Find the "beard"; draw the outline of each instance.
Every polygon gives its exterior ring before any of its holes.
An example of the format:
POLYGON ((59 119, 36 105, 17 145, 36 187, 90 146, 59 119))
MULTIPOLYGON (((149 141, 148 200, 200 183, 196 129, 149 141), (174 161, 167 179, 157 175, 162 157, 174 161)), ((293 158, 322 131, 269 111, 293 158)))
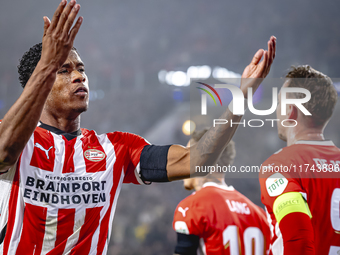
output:
POLYGON ((71 104, 74 111, 78 113, 81 113, 86 112, 89 106, 89 101, 88 99, 83 101, 74 102, 71 104))
POLYGON ((78 107, 74 109, 77 113, 82 113, 87 111, 88 107, 88 105, 80 107, 78 107))

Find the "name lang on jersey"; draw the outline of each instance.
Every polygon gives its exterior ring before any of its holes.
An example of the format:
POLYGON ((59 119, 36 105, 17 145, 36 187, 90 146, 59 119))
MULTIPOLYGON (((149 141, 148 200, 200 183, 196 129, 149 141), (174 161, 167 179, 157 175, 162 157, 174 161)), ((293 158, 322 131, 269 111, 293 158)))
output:
POLYGON ((79 181, 75 182, 50 181, 46 181, 28 176, 25 183, 24 198, 43 203, 50 204, 61 204, 63 205, 78 204, 82 203, 87 204, 95 204, 107 201, 106 198, 105 189, 106 181, 87 181, 80 183, 79 181))
POLYGON ((233 212, 237 212, 235 213, 241 214, 250 215, 250 210, 247 204, 237 201, 227 199, 226 202, 228 206, 230 211, 233 212))

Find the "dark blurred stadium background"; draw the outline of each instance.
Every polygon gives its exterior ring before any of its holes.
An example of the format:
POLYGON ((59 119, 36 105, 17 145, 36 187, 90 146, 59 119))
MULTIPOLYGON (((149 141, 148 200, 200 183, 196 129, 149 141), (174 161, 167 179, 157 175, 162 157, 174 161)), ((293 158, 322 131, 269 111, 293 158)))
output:
MULTIPOLYGON (((235 1, 217 0, 210 1, 194 0, 127 0, 123 1, 103 0, 97 1, 79 0, 84 21, 75 43, 85 64, 90 83, 91 95, 90 109, 82 116, 82 126, 100 133, 118 130, 140 134, 152 143, 159 144, 179 143, 185 145, 189 138, 182 131, 182 125, 189 117, 189 86, 175 86, 160 82, 158 76, 160 70, 186 72, 190 66, 222 67, 240 74, 257 49, 265 47, 270 35, 275 35, 278 41, 276 58, 269 77, 280 78, 291 65, 308 64, 332 77, 338 77, 340 66, 340 28, 339 2, 332 0, 271 1, 267 0, 254 1, 248 0, 235 1)), ((147 255, 172 254, 176 236, 171 225, 174 210, 178 202, 191 193, 182 189, 182 181, 166 184, 153 184, 146 187, 123 185, 115 216, 109 254, 130 255, 140 254, 147 255)), ((1 1, 0 16, 0 119, 23 91, 18 81, 16 67, 21 56, 30 46, 41 41, 44 15, 51 17, 59 1, 45 0, 1 1)), ((258 165, 285 144, 277 139, 276 128, 266 127, 254 130, 240 128, 234 138, 237 150, 235 165, 258 165)), ((261 206, 258 181, 254 178, 249 179, 231 178, 226 181, 261 206)), ((333 118, 325 134, 339 146, 340 142, 338 134, 339 118, 333 118)))

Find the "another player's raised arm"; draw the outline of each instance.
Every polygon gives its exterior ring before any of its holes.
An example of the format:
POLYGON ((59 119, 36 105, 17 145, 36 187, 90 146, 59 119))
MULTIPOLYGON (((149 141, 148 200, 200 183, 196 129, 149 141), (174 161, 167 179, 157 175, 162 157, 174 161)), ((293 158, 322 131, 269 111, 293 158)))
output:
MULTIPOLYGON (((168 179, 173 180, 187 178, 199 175, 204 175, 207 173, 197 173, 194 166, 211 166, 215 164, 220 154, 233 136, 237 128, 237 125, 226 125, 218 125, 209 129, 197 144, 189 148, 177 145, 173 145, 169 148, 167 169, 168 179)), ((248 88, 253 88, 253 93, 258 88, 261 82, 267 75, 275 57, 276 47, 276 39, 273 35, 268 42, 268 52, 261 49, 257 51, 249 65, 244 70, 241 81, 241 89, 243 92, 246 99, 248 88)), ((234 115, 228 108, 220 118, 221 119, 226 119, 230 123, 235 123, 241 120, 242 116, 234 115)))
POLYGON ((44 16, 44 33, 42 41, 42 51, 41 58, 25 87, 21 95, 4 117, 0 125, 0 172, 3 172, 10 168, 15 163, 37 125, 46 100, 56 78, 56 72, 66 60, 73 45, 73 42, 82 22, 82 17, 78 18, 76 23, 71 30, 71 27, 79 11, 80 6, 73 0, 68 5, 66 0, 62 0, 53 16, 51 23, 48 18, 44 16))

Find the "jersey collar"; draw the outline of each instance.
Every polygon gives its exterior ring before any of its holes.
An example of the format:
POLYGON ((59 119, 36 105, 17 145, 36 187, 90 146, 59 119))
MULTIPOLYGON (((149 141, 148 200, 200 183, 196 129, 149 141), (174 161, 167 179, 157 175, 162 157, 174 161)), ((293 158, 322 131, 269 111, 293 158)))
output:
POLYGON ((81 135, 82 133, 80 129, 71 133, 67 133, 57 128, 46 124, 39 121, 38 126, 41 128, 45 129, 58 135, 63 135, 67 140, 71 140, 76 137, 81 135))
POLYGON ((225 184, 218 184, 214 182, 207 182, 203 184, 202 188, 206 187, 211 186, 223 189, 229 191, 233 191, 235 190, 233 186, 228 186, 228 185, 224 183, 225 184))
POLYGON ((313 140, 300 140, 294 143, 296 144, 300 144, 313 145, 330 146, 335 146, 333 142, 330 140, 315 141, 313 140))

